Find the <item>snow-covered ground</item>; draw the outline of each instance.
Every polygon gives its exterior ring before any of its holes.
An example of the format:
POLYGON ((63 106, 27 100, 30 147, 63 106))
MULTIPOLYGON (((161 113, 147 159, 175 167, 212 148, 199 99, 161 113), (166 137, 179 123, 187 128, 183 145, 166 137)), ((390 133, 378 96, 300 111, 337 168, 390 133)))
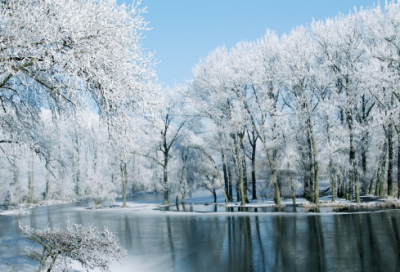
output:
POLYGON ((46 201, 42 201, 38 203, 33 204, 25 203, 20 204, 17 206, 19 207, 9 206, 7 210, 0 210, 0 215, 20 215, 29 214, 31 209, 34 208, 45 206, 61 205, 62 204, 72 203, 71 201, 53 200, 50 200, 46 201))
MULTIPOLYGON (((241 208, 251 208, 250 214, 254 214, 254 211, 268 213, 277 213, 273 208, 277 207, 272 199, 268 199, 264 201, 260 199, 252 200, 243 207, 240 202, 231 202, 227 205, 225 205, 223 197, 219 196, 219 203, 210 203, 209 195, 203 192, 199 192, 186 200, 185 207, 180 202, 178 206, 174 203, 167 205, 163 205, 159 204, 158 200, 146 198, 145 200, 134 197, 129 199, 127 203, 127 207, 123 207, 121 202, 117 201, 114 206, 94 209, 99 212, 112 210, 116 212, 124 212, 129 211, 148 214, 157 214, 162 213, 175 214, 179 211, 179 214, 186 214, 193 213, 197 214, 201 213, 226 214, 232 215, 241 208), (228 213, 227 208, 231 208, 228 213)), ((335 202, 332 202, 332 195, 320 197, 320 204, 311 203, 304 198, 296 198, 296 207, 311 209, 321 207, 343 208, 348 207, 355 207, 370 208, 375 210, 381 208, 400 208, 400 200, 392 198, 378 199, 377 197, 369 195, 361 197, 362 202, 358 203, 337 197, 335 202)), ((0 211, 0 215, 24 215, 29 214, 32 208, 63 204, 69 203, 64 201, 44 201, 37 204, 22 204, 16 209, 6 210, 0 211)), ((282 198, 282 203, 281 207, 293 207, 293 202, 291 198, 282 198)), ((94 210, 84 207, 77 207, 73 209, 85 210, 89 212, 94 210)), ((248 213, 241 210, 240 213, 242 215, 248 213)), ((293 211, 286 209, 285 213, 293 211)))

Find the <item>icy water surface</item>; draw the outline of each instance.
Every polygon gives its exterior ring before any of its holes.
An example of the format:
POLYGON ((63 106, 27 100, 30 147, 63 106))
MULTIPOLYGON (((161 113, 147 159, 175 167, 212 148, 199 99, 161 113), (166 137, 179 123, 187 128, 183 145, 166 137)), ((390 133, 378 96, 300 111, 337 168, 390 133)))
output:
MULTIPOLYGON (((243 207, 239 205, 232 206, 228 206, 228 209, 225 205, 219 204, 197 204, 191 203, 183 204, 181 203, 177 205, 164 206, 154 209, 157 210, 167 212, 195 213, 219 213, 223 212, 232 213, 287 213, 295 214, 314 213, 319 213, 323 214, 328 213, 351 213, 368 212, 381 211, 382 209, 375 207, 372 208, 352 206, 340 207, 317 207, 319 208, 311 207, 307 208, 300 206, 294 206, 290 204, 282 207, 275 207, 271 206, 267 207, 259 206, 261 204, 256 205, 248 204, 247 206, 243 207)), ((394 208, 385 208, 385 210, 390 210, 394 208)))
MULTIPOLYGON (((266 213, 261 211, 244 213, 222 212, 173 212, 133 209, 119 209, 87 210, 85 202, 32 209, 30 214, 0 216, 0 234, 3 238, 2 243, 16 246, 23 245, 22 235, 18 230, 18 220, 35 228, 43 228, 48 225, 58 224, 64 226, 68 219, 74 223, 91 224, 100 228, 105 226, 118 235, 121 244, 128 252, 128 259, 113 266, 113 271, 273 271, 400 271, 400 210, 393 210, 366 212, 305 212, 292 213, 288 210, 266 213)), ((5 246, 0 246, 1 260, 21 265, 25 264, 25 271, 32 271, 32 262, 27 259, 21 259, 16 252, 5 246)), ((158 194, 133 197, 129 200, 142 203, 160 203, 158 194)), ((186 209, 190 210, 190 206, 197 210, 196 205, 186 205, 186 209)), ((206 205, 207 209, 215 209, 216 205, 206 205)), ((0 266, 0 271, 7 271, 4 266, 0 266)))

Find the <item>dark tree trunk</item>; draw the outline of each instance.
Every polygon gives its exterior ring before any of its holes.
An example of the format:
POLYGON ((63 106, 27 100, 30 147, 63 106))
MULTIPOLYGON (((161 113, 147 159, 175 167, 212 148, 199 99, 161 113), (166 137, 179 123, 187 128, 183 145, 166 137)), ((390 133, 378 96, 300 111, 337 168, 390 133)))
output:
POLYGON ((248 196, 248 189, 247 170, 247 164, 246 160, 244 144, 243 139, 245 134, 243 133, 242 132, 239 136, 240 140, 240 148, 242 152, 243 155, 241 156, 242 158, 242 164, 243 182, 243 194, 245 203, 249 203, 248 196))
MULTIPOLYGON (((364 185, 367 181, 366 179, 367 177, 367 154, 369 138, 369 131, 364 129, 361 139, 361 165, 363 173, 363 176, 362 181, 364 185)), ((363 128, 365 128, 369 114, 374 105, 374 102, 370 107, 368 111, 367 109, 367 102, 364 94, 363 93, 362 98, 362 124, 363 128)), ((371 185, 368 187, 372 189, 371 185)))
POLYGON ((163 205, 167 205, 170 204, 169 200, 169 196, 168 179, 168 174, 167 170, 168 166, 168 153, 165 153, 164 156, 163 175, 164 173, 164 200, 163 205))
POLYGON ((253 131, 251 133, 247 132, 249 142, 252 148, 251 158, 252 170, 252 199, 257 199, 256 177, 255 169, 256 157, 256 150, 258 137, 253 127, 253 131), (250 137, 250 133, 251 135, 253 137, 250 137))
POLYGON ((331 158, 330 157, 329 170, 329 174, 331 186, 332 194, 332 202, 335 202, 336 198, 337 191, 337 187, 334 173, 333 168, 333 163, 331 158))
POLYGON ((397 132, 398 136, 398 145, 397 150, 398 148, 397 153, 398 151, 397 156, 397 174, 398 190, 398 199, 400 199, 400 132, 397 132))
POLYGON ((387 153, 387 142, 385 142, 383 148, 380 163, 380 169, 381 171, 379 177, 379 197, 382 198, 384 197, 384 192, 385 174, 386 167, 387 153))
POLYGON ((252 199, 257 199, 256 182, 255 164, 256 156, 256 141, 254 141, 254 144, 252 146, 252 155, 251 159, 252 167, 252 199))
POLYGON ((353 201, 354 188, 354 184, 355 186, 356 202, 359 203, 360 201, 359 189, 358 170, 357 162, 355 157, 356 153, 354 141, 353 124, 352 105, 351 96, 350 98, 349 80, 350 79, 346 78, 346 91, 347 99, 346 118, 348 125, 349 130, 350 146, 349 159, 350 157, 350 166, 352 169, 349 174, 350 175, 349 184, 349 199, 353 201))
POLYGON ((235 167, 235 171, 238 177, 238 180, 236 180, 236 189, 235 187, 237 198, 237 202, 239 202, 241 201, 240 188, 240 177, 239 179, 240 173, 238 172, 242 170, 239 169, 239 166, 235 157, 236 155, 235 153, 232 157, 234 166, 235 167))
POLYGON ((28 186, 29 190, 29 200, 28 198, 29 203, 34 203, 34 167, 34 155, 32 152, 31 159, 29 162, 28 178, 29 182, 28 186))
POLYGON ((228 173, 229 176, 228 177, 229 186, 227 187, 229 188, 227 194, 228 192, 229 201, 233 201, 233 194, 232 189, 233 191, 232 184, 232 174, 230 165, 230 161, 227 165, 228 173))
POLYGON ((343 196, 342 186, 340 176, 338 175, 336 176, 337 186, 337 197, 342 198, 343 196))
POLYGON ((127 166, 125 162, 120 166, 121 170, 121 175, 123 186, 123 202, 122 207, 126 207, 126 203, 127 189, 128 183, 127 170, 127 166))
MULTIPOLYGON (((355 161, 355 155, 354 138, 352 129, 352 125, 349 125, 350 133, 350 151, 349 155, 350 159, 350 164, 352 167, 355 161)), ((354 166, 349 173, 349 200, 353 200, 354 188, 354 173, 355 175, 354 169, 355 171, 354 166)), ((351 122, 353 121, 348 121, 351 122)))
POLYGON ((237 202, 240 202, 241 201, 240 192, 240 186, 238 181, 236 184, 236 190, 237 198, 237 202))
POLYGON ((370 181, 368 192, 369 195, 372 195, 373 185, 374 178, 376 174, 376 171, 375 171, 370 181))
POLYGON ((257 199, 257 194, 256 183, 255 166, 255 162, 252 161, 252 199, 257 199))
POLYGON ((243 189, 245 201, 247 203, 249 203, 248 196, 248 189, 247 172, 247 166, 246 159, 244 156, 242 160, 243 176, 243 189))
POLYGON ((290 177, 291 188, 292 198, 293 204, 295 207, 296 203, 296 193, 294 189, 293 182, 293 177, 290 177))
MULTIPOLYGON (((311 141, 310 137, 307 137, 308 151, 308 190, 307 190, 309 193, 314 192, 315 188, 314 187, 313 166, 313 159, 312 150, 311 141)), ((314 197, 309 194, 306 198, 307 199, 311 202, 314 202, 314 197)))
POLYGON ((393 196, 393 163, 394 153, 393 134, 393 126, 394 125, 390 124, 388 126, 387 136, 388 144, 388 167, 387 178, 388 192, 388 196, 393 196))
POLYGON ((229 201, 230 200, 229 189, 229 181, 228 176, 226 163, 225 156, 222 150, 221 152, 222 161, 223 167, 223 173, 225 185, 225 190, 227 193, 229 201))
POLYGON ((379 190, 381 181, 381 177, 380 170, 381 172, 381 167, 379 166, 378 170, 376 174, 377 174, 377 180, 375 186, 375 191, 374 195, 377 196, 379 196, 379 190))
MULTIPOLYGON (((366 179, 367 171, 367 166, 366 145, 365 140, 361 139, 363 140, 361 140, 363 144, 361 144, 361 154, 362 172, 363 172, 362 181, 360 182, 366 186, 365 184, 367 184, 367 177, 366 179)), ((363 188, 365 188, 364 185, 363 188)))

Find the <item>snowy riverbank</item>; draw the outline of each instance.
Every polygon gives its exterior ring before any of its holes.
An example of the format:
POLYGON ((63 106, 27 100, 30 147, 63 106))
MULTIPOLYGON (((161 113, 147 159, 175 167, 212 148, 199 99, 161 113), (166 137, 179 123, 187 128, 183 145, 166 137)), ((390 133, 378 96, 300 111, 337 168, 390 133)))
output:
POLYGON ((55 200, 49 200, 47 201, 43 201, 36 203, 23 203, 19 204, 16 206, 8 206, 7 209, 0 210, 0 216, 3 215, 20 215, 29 214, 31 209, 39 207, 49 206, 60 205, 64 204, 73 203, 73 201, 55 200))
MULTIPOLYGON (((122 207, 122 203, 119 201, 108 207, 102 207, 94 209, 87 207, 79 207, 80 210, 95 211, 129 211, 149 214, 166 213, 174 213, 178 212, 185 213, 194 213, 199 214, 204 213, 223 214, 229 211, 230 215, 237 213, 242 214, 248 212, 252 213, 254 212, 267 214, 280 212, 291 213, 318 212, 319 208, 332 208, 333 210, 329 209, 329 212, 337 212, 333 209, 353 209, 351 210, 361 209, 365 212, 367 210, 372 210, 400 208, 400 200, 392 198, 379 199, 378 197, 368 195, 361 197, 361 203, 357 203, 353 201, 337 198, 335 202, 332 202, 332 196, 325 196, 320 198, 320 204, 311 203, 303 198, 296 198, 296 205, 293 205, 292 198, 282 198, 282 206, 278 206, 270 199, 265 201, 259 200, 252 200, 243 207, 240 202, 232 202, 227 205, 224 203, 194 202, 180 203, 172 203, 168 205, 162 205, 158 203, 141 203, 128 200, 127 207, 122 207)), ((21 204, 17 207, 12 207, 8 210, 4 210, 0 211, 0 215, 23 215, 30 214, 31 209, 39 207, 66 204, 71 202, 55 200, 45 201, 35 204, 21 204)))

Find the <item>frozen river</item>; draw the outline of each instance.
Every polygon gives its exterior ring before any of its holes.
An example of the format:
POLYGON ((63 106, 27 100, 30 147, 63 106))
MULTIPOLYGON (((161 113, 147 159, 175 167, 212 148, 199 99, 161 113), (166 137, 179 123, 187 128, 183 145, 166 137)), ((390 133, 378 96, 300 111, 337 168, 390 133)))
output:
MULTIPOLYGON (((36 208, 26 215, 10 215, 0 216, 0 228, 2 243, 22 247, 24 239, 18 229, 18 220, 35 228, 43 228, 49 225, 59 224, 62 228, 69 219, 72 223, 91 224, 101 229, 106 226, 119 237, 120 245, 128 251, 128 258, 121 263, 113 265, 113 271, 273 271, 400 271, 400 210, 392 210, 368 212, 336 213, 289 213, 285 212, 265 213, 193 213, 155 211, 148 208, 144 209, 148 203, 161 203, 162 195, 147 195, 130 198, 128 204, 138 203, 135 208, 119 209, 86 210, 87 203, 78 203, 36 208)), ((5 246, 1 246, 1 260, 16 264, 25 265, 23 270, 32 271, 32 263, 29 259, 23 258, 13 250, 5 246)), ((7 271, 4 266, 0 266, 0 271, 7 271)), ((186 202, 196 202, 195 198, 186 202)), ((190 204, 185 207, 189 210, 190 204)))

